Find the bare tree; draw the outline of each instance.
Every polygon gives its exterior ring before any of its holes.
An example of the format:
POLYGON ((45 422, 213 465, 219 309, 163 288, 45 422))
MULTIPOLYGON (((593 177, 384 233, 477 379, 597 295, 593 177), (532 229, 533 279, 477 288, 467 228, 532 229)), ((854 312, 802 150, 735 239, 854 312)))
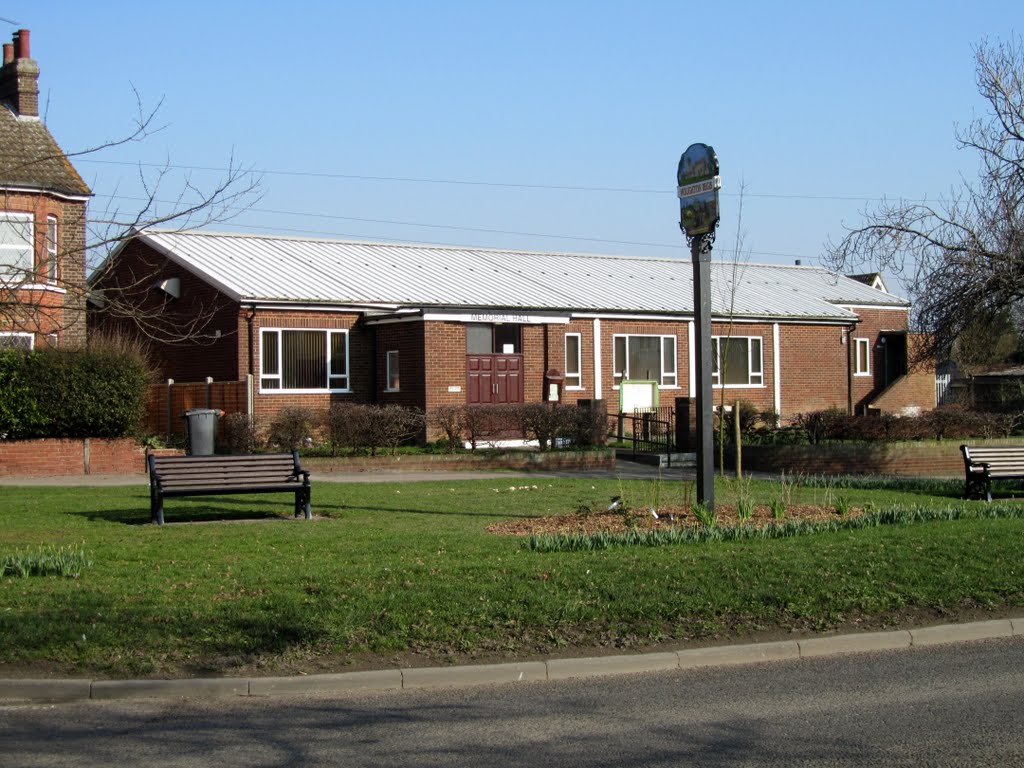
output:
MULTIPOLYGON (((157 268, 127 271, 111 256, 127 244, 136 232, 149 228, 183 230, 200 228, 230 219, 259 200, 262 180, 255 172, 241 167, 232 156, 221 178, 208 185, 197 184, 189 174, 177 179, 170 161, 159 167, 137 165, 140 193, 128 209, 112 204, 90 215, 84 222, 84 238, 65 236, 52 244, 45 233, 44 256, 28 268, 0 274, 0 326, 12 329, 46 329, 54 334, 83 321, 87 301, 109 319, 129 324, 140 336, 172 342, 213 340, 214 334, 205 332, 218 307, 189 304, 187 311, 167 312, 166 297, 153 292, 153 276, 157 268), (59 307, 55 302, 53 287, 64 297, 59 307), (51 290, 31 290, 45 283, 51 290)), ((122 137, 80 151, 63 153, 56 144, 23 160, 16 169, 52 164, 56 160, 73 165, 77 158, 98 156, 115 147, 143 142, 162 128, 156 122, 162 102, 149 110, 134 89, 137 111, 132 128, 122 137)), ((61 223, 70 230, 83 224, 72 217, 61 223)), ((11 192, 0 193, 0 209, 5 208, 5 199, 11 192)))
POLYGON ((1024 46, 1019 36, 1006 43, 983 43, 975 49, 977 87, 987 103, 987 112, 956 133, 959 146, 977 152, 980 166, 976 179, 962 179, 947 201, 934 205, 901 201, 882 203, 875 211, 865 212, 863 225, 853 229, 837 244, 829 243, 828 261, 838 272, 860 271, 867 267, 894 274, 913 303, 913 325, 930 336, 932 343, 925 351, 929 354, 948 354, 961 334, 980 318, 995 318, 1007 310, 1018 311, 1024 292, 1024 62, 1024 46))

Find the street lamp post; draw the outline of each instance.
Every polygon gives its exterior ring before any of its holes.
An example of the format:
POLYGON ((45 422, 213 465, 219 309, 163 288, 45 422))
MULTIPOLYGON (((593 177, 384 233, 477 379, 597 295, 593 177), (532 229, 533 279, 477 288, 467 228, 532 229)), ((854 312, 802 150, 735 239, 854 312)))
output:
POLYGON ((719 189, 721 185, 717 156, 710 146, 698 143, 690 146, 681 156, 677 172, 678 194, 680 202, 680 226, 690 246, 693 269, 694 307, 697 342, 696 348, 697 386, 697 471, 696 484, 697 500, 711 511, 714 507, 712 356, 710 278, 710 256, 719 219, 719 189))

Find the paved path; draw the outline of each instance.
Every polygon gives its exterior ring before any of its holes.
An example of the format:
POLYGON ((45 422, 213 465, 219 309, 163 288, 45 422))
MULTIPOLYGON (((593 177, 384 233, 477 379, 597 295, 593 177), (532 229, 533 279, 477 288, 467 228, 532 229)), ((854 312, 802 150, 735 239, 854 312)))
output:
MULTIPOLYGON (((634 462, 619 460, 614 470, 566 470, 554 472, 492 471, 364 471, 342 472, 313 472, 314 481, 357 483, 434 481, 448 481, 521 477, 609 478, 614 479, 652 479, 660 477, 664 479, 694 479, 693 469, 662 469, 634 462)), ((148 485, 147 475, 140 474, 102 474, 63 476, 25 477, 0 476, 0 486, 117 486, 148 485)))

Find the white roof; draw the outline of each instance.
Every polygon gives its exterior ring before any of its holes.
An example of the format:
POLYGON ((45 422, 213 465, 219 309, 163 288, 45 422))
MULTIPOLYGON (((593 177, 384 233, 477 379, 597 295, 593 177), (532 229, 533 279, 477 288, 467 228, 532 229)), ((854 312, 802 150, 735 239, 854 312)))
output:
MULTIPOLYGON (((391 308, 471 308, 684 315, 693 315, 693 267, 689 258, 671 259, 497 250, 444 246, 324 240, 237 234, 143 230, 137 237, 238 301, 391 308)), ((712 262, 712 313, 737 317, 849 320, 856 316, 843 306, 908 307, 905 300, 819 267, 712 262)))

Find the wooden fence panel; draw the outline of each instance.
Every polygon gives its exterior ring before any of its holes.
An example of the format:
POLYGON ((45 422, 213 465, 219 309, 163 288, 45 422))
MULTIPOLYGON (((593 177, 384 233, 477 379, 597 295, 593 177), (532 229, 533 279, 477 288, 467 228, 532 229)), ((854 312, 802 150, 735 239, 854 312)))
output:
POLYGON ((185 411, 195 408, 210 408, 222 410, 226 413, 250 413, 250 380, 243 379, 238 381, 176 382, 151 385, 147 392, 144 425, 147 433, 171 439, 185 437, 187 430, 185 411))

